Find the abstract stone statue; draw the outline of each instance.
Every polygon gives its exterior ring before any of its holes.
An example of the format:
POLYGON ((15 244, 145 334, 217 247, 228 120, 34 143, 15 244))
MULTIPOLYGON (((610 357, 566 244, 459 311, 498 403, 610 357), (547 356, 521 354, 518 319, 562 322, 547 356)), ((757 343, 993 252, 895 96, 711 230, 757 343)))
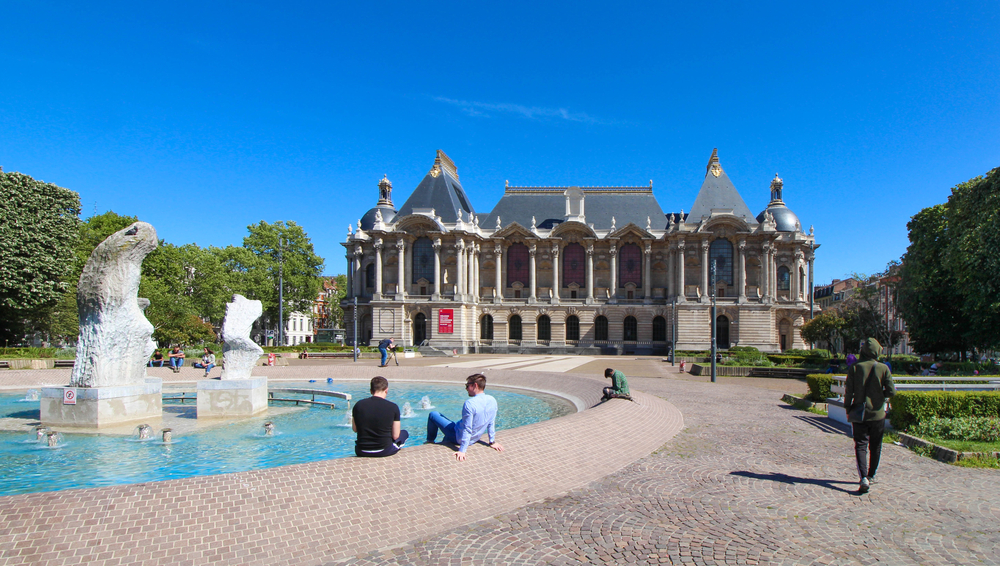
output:
POLYGON ((251 378, 251 372, 263 352, 262 348, 250 339, 250 334, 253 324, 262 314, 262 303, 258 300, 249 300, 237 293, 226 307, 226 314, 222 327, 224 369, 222 373, 221 379, 247 379, 251 378))
POLYGON ((84 268, 79 281, 77 294, 80 331, 76 359, 70 383, 71 387, 98 387, 128 385, 144 385, 146 377, 146 364, 155 347, 151 339, 154 327, 144 316, 143 310, 148 300, 141 307, 137 296, 140 280, 142 260, 158 246, 156 231, 149 223, 138 222, 107 238, 93 251, 84 268))

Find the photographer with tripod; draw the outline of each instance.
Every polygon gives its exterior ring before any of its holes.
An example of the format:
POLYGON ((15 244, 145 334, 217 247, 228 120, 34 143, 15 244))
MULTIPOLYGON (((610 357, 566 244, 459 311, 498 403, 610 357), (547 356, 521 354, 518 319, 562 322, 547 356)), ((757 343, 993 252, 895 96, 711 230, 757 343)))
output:
POLYGON ((378 349, 381 355, 381 363, 379 367, 386 367, 388 358, 388 351, 394 348, 394 342, 393 338, 389 337, 380 341, 378 345, 378 349))

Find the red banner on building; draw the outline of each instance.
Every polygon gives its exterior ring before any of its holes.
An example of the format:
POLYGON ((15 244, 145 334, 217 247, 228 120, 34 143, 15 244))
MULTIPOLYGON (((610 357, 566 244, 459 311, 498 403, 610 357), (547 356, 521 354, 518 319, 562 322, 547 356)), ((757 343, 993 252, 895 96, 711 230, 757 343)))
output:
POLYGON ((453 333, 453 326, 454 322, 453 313, 453 309, 439 309, 439 322, 438 333, 453 333))

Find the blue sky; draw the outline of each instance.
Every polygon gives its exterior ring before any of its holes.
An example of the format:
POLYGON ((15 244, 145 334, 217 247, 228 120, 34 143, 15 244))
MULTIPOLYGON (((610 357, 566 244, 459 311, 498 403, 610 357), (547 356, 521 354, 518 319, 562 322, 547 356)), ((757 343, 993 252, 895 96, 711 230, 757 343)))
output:
POLYGON ((377 181, 388 173, 399 207, 431 166, 437 148, 453 157, 476 212, 488 212, 502 196, 505 179, 516 185, 646 185, 651 178, 663 211, 691 210, 712 149, 753 212, 765 209, 774 172, 785 180, 785 202, 817 236, 816 283, 880 269, 906 251, 906 221, 921 208, 946 201, 951 187, 1000 164, 1000 5, 993 0, 944 6, 931 2, 863 3, 689 3, 503 2, 308 3, 210 2, 138 3, 6 2, 0 45, 0 166, 80 192, 85 216, 110 210, 146 219, 171 244, 240 245, 248 224, 290 219, 304 226, 331 274, 346 271, 342 246, 346 231, 377 200, 377 181))

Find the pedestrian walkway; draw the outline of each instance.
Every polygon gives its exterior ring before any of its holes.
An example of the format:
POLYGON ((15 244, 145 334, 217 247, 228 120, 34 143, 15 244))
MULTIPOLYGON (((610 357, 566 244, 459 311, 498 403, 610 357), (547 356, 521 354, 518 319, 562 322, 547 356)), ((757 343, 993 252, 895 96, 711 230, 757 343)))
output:
POLYGON ((498 358, 478 358, 466 361, 437 364, 431 367, 459 367, 485 369, 514 369, 524 371, 562 372, 568 372, 593 361, 598 358, 590 356, 554 356, 550 355, 528 356, 518 356, 498 358))

